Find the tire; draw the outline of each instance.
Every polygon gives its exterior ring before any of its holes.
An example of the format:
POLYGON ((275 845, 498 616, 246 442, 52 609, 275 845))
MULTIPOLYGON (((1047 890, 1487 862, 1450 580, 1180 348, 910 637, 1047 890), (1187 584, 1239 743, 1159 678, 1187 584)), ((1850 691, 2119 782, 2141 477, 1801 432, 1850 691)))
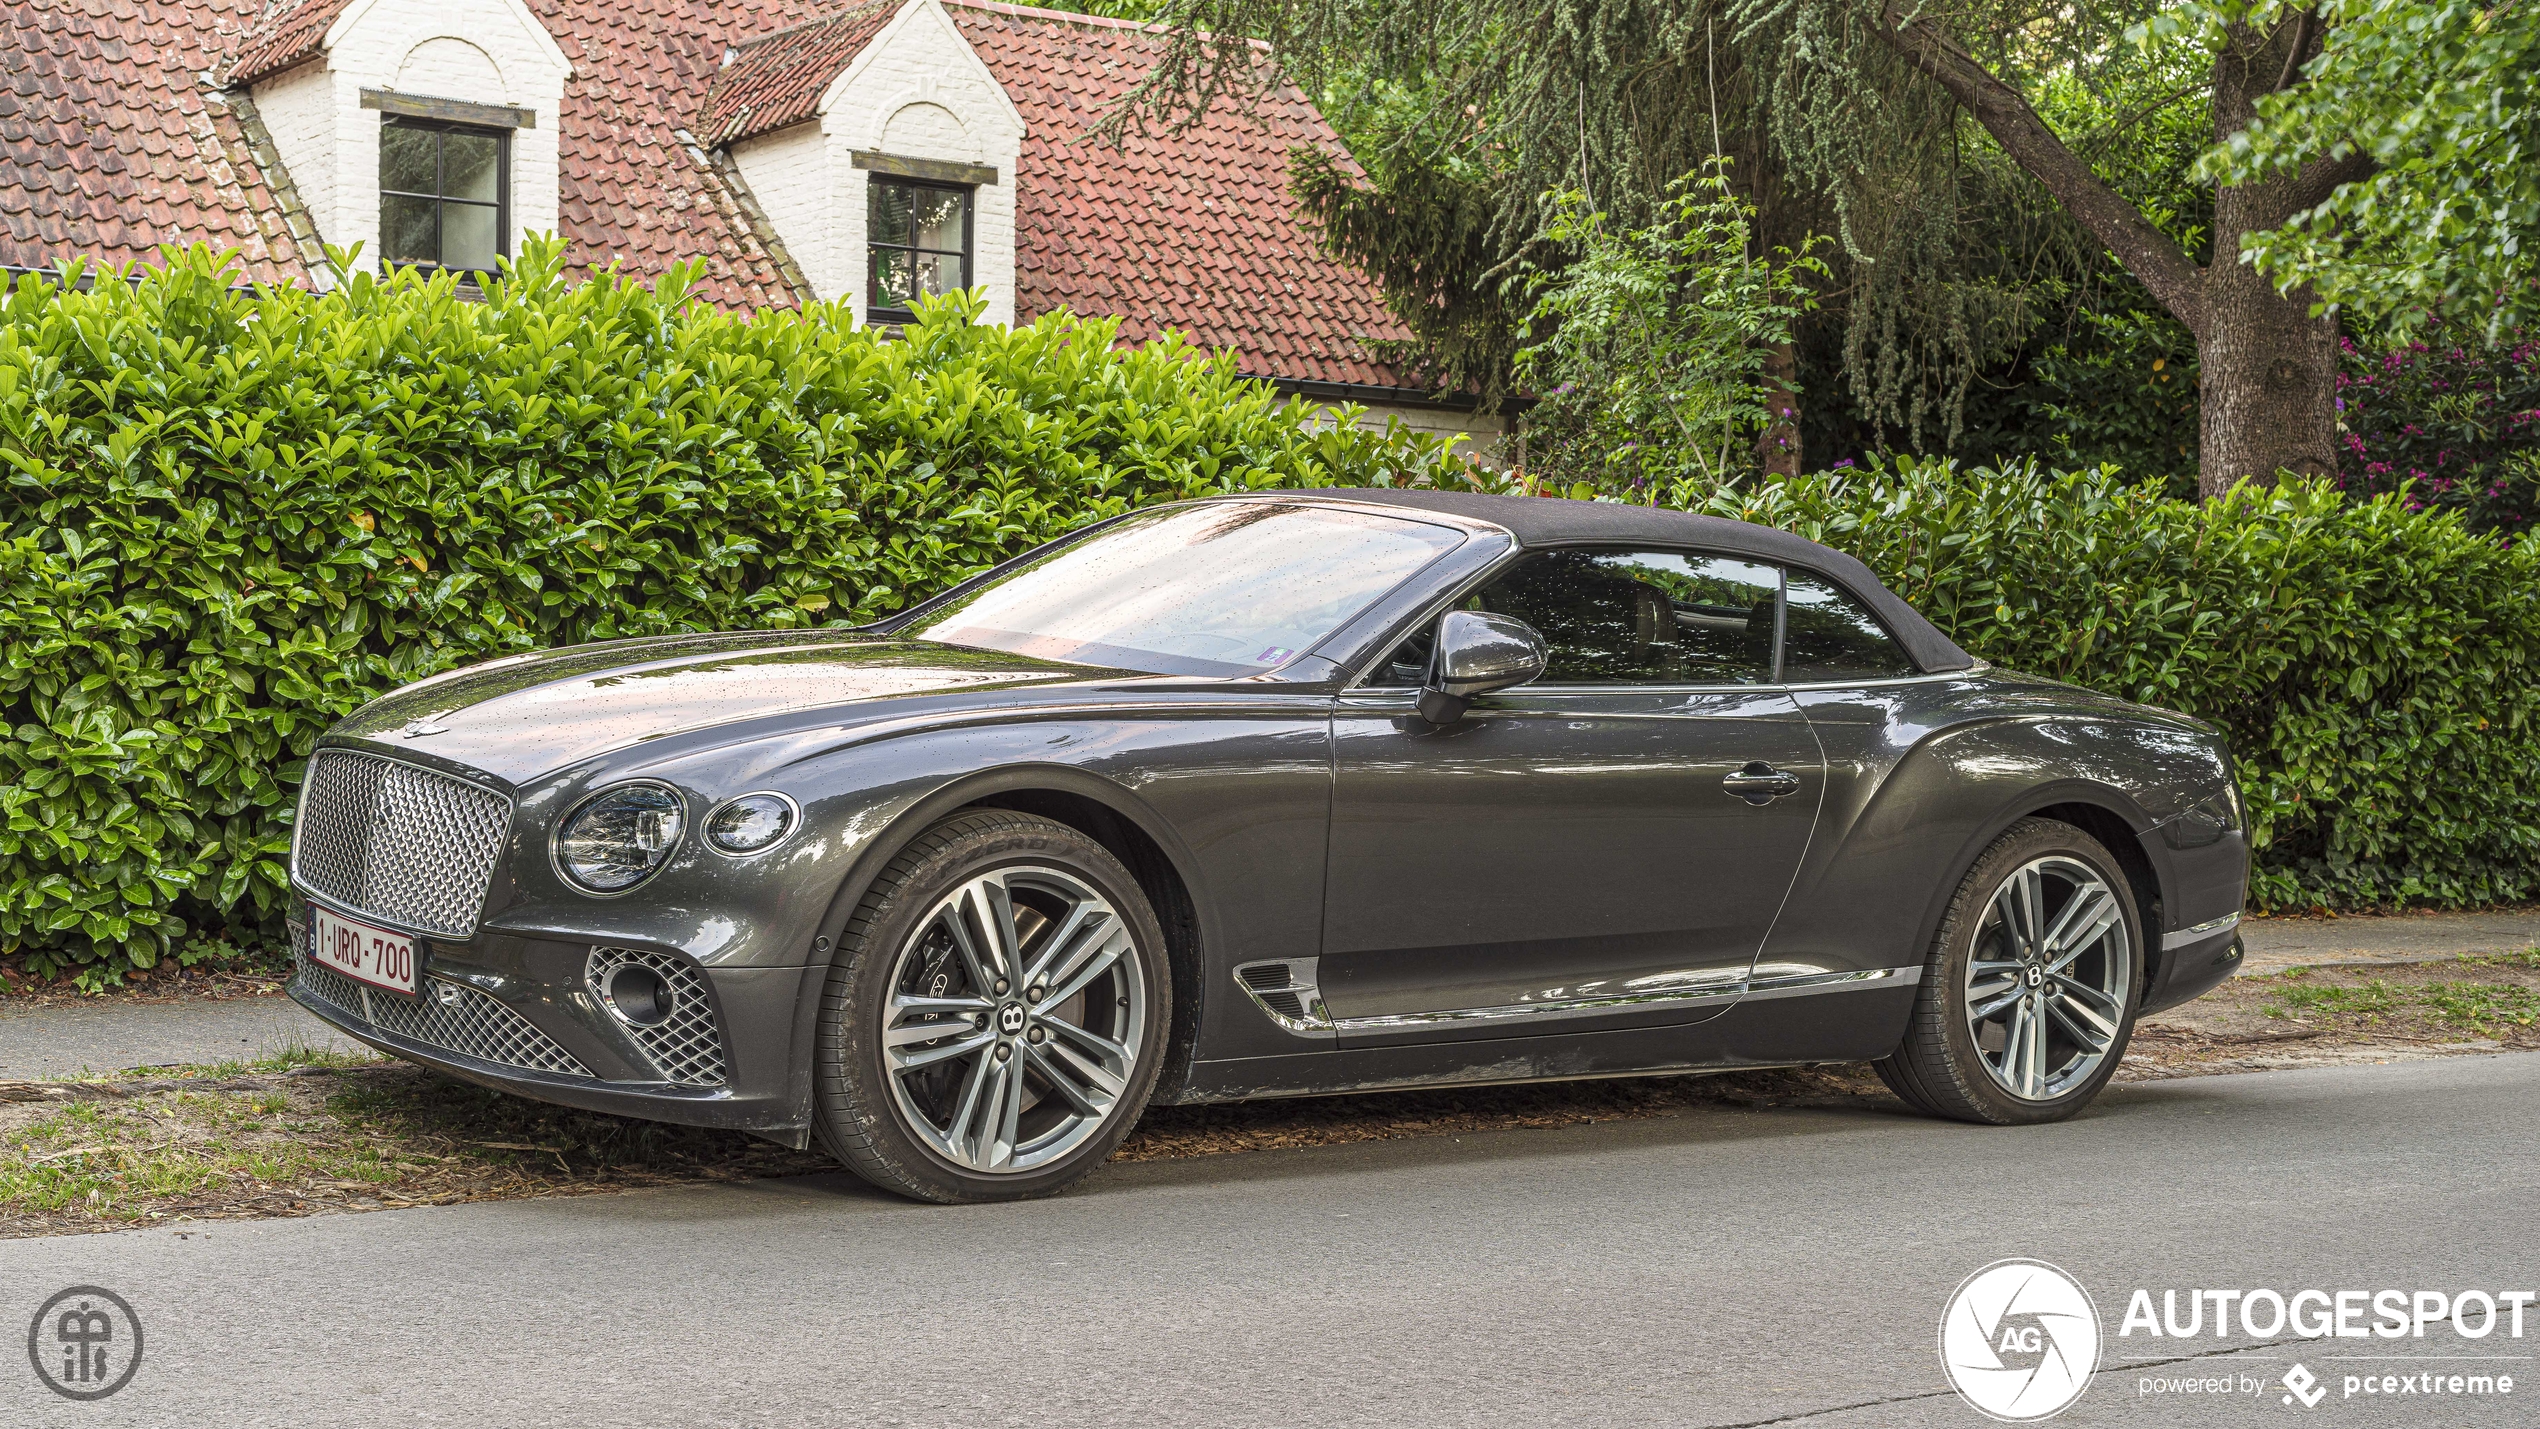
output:
POLYGON ((1874 1067, 1897 1096, 1926 1114, 1992 1125, 2038 1124, 2070 1118, 2091 1102, 2114 1073, 2130 1038, 2143 987, 2143 929, 2137 899, 2120 866, 2101 843, 2072 825, 2033 817, 2014 824, 1978 857, 1949 904, 1935 936, 1905 1037, 1896 1051, 1874 1067))
POLYGON ((1073 827, 1000 809, 955 814, 920 834, 885 867, 845 927, 825 984, 815 1050, 815 1133, 829 1153, 874 1185, 915 1199, 947 1204, 1025 1199, 1062 1191, 1107 1159, 1136 1121, 1156 1083, 1172 1019, 1172 982, 1162 930, 1133 876, 1107 849, 1073 827))

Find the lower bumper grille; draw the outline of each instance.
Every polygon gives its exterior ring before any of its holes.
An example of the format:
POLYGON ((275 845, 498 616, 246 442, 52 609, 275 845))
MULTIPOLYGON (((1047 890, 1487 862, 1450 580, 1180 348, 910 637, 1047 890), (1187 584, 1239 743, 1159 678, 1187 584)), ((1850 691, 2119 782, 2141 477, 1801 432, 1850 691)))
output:
POLYGON ((297 976, 301 988, 351 1017, 391 1035, 482 1062, 549 1074, 591 1078, 592 1071, 522 1015, 477 989, 441 979, 425 978, 420 999, 372 989, 301 957, 297 976))
POLYGON ((636 965, 658 975, 670 993, 666 1014, 658 1023, 626 1025, 628 1030, 666 1081, 700 1087, 724 1086, 726 1079, 725 1058, 704 974, 689 960, 666 952, 594 946, 586 962, 586 981, 594 997, 607 1003, 610 978, 621 968, 636 965))

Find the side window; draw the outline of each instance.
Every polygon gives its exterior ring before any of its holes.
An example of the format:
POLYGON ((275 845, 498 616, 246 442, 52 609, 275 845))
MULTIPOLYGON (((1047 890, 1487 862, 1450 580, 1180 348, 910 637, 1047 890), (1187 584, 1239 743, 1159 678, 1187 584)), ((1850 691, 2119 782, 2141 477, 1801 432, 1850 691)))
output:
POLYGON ((1788 683, 1818 683, 1906 677, 1922 673, 1867 607, 1827 578, 1795 568, 1788 573, 1786 626, 1782 679, 1788 683))
POLYGON ((1527 558, 1477 593, 1476 607, 1525 620, 1545 638, 1549 653, 1545 684, 1754 684, 1771 678, 1775 611, 1781 581, 1776 567, 1675 551, 1562 551, 1541 552, 1527 558))
POLYGON ((388 265, 489 273, 507 251, 510 225, 508 175, 510 133, 390 115, 382 119, 380 165, 381 251, 388 265))
POLYGON ((911 322, 915 300, 921 296, 939 296, 971 285, 972 189, 874 174, 868 181, 868 321, 911 322))

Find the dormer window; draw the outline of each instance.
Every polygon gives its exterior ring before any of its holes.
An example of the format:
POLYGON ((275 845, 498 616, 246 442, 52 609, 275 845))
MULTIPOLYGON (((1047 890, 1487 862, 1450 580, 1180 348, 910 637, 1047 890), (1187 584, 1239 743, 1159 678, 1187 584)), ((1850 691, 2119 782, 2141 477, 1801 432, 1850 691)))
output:
POLYGON ((510 249, 510 131, 390 114, 381 119, 380 226, 383 258, 388 265, 490 274, 510 249))
POLYGON ((903 323, 913 320, 914 300, 961 290, 972 284, 972 187, 873 173, 868 184, 868 322, 903 323))

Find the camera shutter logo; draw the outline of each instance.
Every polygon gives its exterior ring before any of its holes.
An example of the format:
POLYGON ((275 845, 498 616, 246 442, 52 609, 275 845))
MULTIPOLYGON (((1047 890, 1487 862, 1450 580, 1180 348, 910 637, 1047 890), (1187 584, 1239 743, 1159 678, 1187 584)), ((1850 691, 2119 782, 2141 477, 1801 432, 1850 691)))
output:
POLYGON ((1963 1282, 1949 1301, 1940 1327, 1940 1352, 1950 1384, 1969 1405, 1989 1417, 2008 1422, 2032 1422, 2054 1417, 2075 1402, 2087 1387, 2101 1356, 2101 1326, 2095 1308, 2078 1282, 2057 1267, 2036 1260, 2009 1259, 1986 1266, 1963 1282))
POLYGON ((112 1292, 96 1286, 74 1286, 51 1297, 38 1311, 28 1333, 28 1353, 39 1378, 56 1393, 73 1400, 96 1400, 112 1395, 129 1383, 143 1358, 143 1338, 140 1322, 128 1303, 112 1292))

